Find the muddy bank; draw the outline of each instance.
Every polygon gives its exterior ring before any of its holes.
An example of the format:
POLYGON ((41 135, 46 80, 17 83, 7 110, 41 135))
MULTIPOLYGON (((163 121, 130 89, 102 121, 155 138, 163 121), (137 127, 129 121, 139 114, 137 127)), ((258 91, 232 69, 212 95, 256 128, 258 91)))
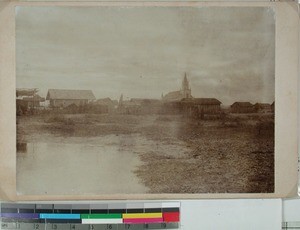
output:
MULTIPOLYGON (((166 154, 158 151, 151 151, 140 155, 144 164, 136 172, 138 176, 142 178, 147 187, 149 187, 151 193, 268 193, 274 192, 274 127, 272 123, 272 117, 267 115, 265 118, 259 117, 255 117, 252 119, 246 119, 242 118, 237 120, 237 115, 234 119, 225 121, 185 121, 177 122, 165 121, 162 140, 172 140, 173 143, 181 143, 185 150, 183 155, 178 156, 166 154)), ((152 138, 156 140, 158 136, 153 135, 152 138)))

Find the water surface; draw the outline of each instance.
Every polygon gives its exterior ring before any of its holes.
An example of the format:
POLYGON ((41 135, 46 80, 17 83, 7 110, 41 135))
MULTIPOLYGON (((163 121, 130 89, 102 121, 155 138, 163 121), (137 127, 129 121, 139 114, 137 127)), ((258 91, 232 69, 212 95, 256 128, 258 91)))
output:
POLYGON ((144 145, 148 145, 147 140, 136 143, 137 137, 129 135, 111 135, 107 136, 84 140, 65 143, 65 141, 41 143, 43 142, 27 143, 26 151, 19 151, 17 155, 17 189, 19 194, 37 195, 42 194, 58 195, 95 194, 142 193, 146 193, 147 189, 140 181, 133 172, 141 163, 138 154, 136 153, 137 149, 144 145))

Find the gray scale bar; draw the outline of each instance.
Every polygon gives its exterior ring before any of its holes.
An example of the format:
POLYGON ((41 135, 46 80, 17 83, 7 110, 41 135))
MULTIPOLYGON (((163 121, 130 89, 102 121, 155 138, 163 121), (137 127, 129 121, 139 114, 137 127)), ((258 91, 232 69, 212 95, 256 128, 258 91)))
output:
POLYGON ((109 210, 116 209, 126 209, 126 203, 110 203, 109 205, 108 203, 108 208, 109 210))
POLYGON ((53 204, 36 204, 35 207, 36 205, 35 209, 46 209, 44 210, 50 209, 48 210, 53 209, 53 204))
POLYGON ((89 210, 90 209, 90 205, 88 204, 72 204, 71 207, 72 205, 72 209, 79 210, 89 210))
POLYGON ((173 223, 151 224, 96 224, 92 225, 86 224, 59 224, 29 223, 1 223, 1 229, 14 230, 139 230, 150 229, 154 230, 169 229, 179 229, 179 224, 177 223, 173 223))
POLYGON ((70 204, 54 204, 54 209, 59 210, 71 210, 72 209, 72 205, 70 204))
POLYGON ((23 209, 35 209, 35 204, 30 204, 14 203, 2 203, 1 206, 1 208, 8 208, 23 209))
POLYGON ((108 204, 91 204, 90 207, 91 210, 98 210, 96 209, 103 210, 108 209, 108 204))

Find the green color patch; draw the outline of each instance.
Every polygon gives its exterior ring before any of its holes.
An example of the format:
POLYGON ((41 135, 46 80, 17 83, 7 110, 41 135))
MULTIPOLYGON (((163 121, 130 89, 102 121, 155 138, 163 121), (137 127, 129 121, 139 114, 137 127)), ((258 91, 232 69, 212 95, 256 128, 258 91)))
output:
POLYGON ((122 218, 122 214, 81 214, 81 219, 107 219, 122 218))

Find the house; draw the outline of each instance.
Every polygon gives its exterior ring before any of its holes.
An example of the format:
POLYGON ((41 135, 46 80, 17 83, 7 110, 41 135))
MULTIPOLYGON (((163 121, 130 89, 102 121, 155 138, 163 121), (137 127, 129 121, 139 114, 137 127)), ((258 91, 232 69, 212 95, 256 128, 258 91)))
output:
POLYGON ((161 100, 155 99, 149 99, 137 98, 133 98, 128 101, 134 104, 139 106, 139 112, 142 114, 156 114, 160 112, 161 108, 162 105, 161 100))
POLYGON ((117 108, 118 113, 125 114, 139 114, 141 111, 141 106, 140 102, 127 100, 123 100, 123 93, 120 97, 119 102, 117 108))
POLYGON ((42 106, 41 105, 40 103, 45 101, 45 98, 42 97, 37 94, 38 90, 36 89, 17 89, 16 92, 16 106, 17 114, 21 115, 24 114, 25 114, 30 110, 32 111, 42 106))
POLYGON ((218 99, 214 98, 192 98, 190 99, 182 99, 181 101, 181 105, 185 114, 203 118, 205 114, 220 114, 221 110, 221 104, 222 104, 218 99))
POLYGON ((116 107, 118 105, 118 101, 116 100, 112 100, 108 97, 104 98, 98 99, 94 102, 94 104, 103 105, 108 105, 114 107, 116 107))
POLYGON ((42 97, 36 94, 37 95, 35 95, 31 97, 23 97, 23 101, 27 103, 29 108, 35 108, 40 107, 40 103, 45 101, 45 98, 42 97))
POLYGON ((111 113, 115 112, 116 108, 117 108, 118 102, 117 100, 112 100, 108 97, 106 98, 102 98, 97 100, 93 102, 93 107, 97 108, 104 111, 106 113, 111 113))
POLYGON ((231 112, 234 113, 254 113, 255 111, 255 107, 249 102, 236 102, 231 105, 231 112))
POLYGON ((128 114, 155 114, 159 113, 163 104, 162 104, 161 100, 157 99, 139 98, 132 98, 128 100, 123 100, 123 95, 121 95, 117 108, 117 109, 119 113, 128 114))
POLYGON ((263 113, 268 113, 272 112, 272 109, 270 104, 266 103, 258 103, 254 104, 254 105, 256 112, 263 113))
POLYGON ((50 100, 50 106, 53 107, 66 107, 72 104, 74 104, 78 106, 86 105, 91 102, 95 100, 95 96, 91 90, 76 90, 56 89, 49 89, 47 95, 46 100, 50 100))

